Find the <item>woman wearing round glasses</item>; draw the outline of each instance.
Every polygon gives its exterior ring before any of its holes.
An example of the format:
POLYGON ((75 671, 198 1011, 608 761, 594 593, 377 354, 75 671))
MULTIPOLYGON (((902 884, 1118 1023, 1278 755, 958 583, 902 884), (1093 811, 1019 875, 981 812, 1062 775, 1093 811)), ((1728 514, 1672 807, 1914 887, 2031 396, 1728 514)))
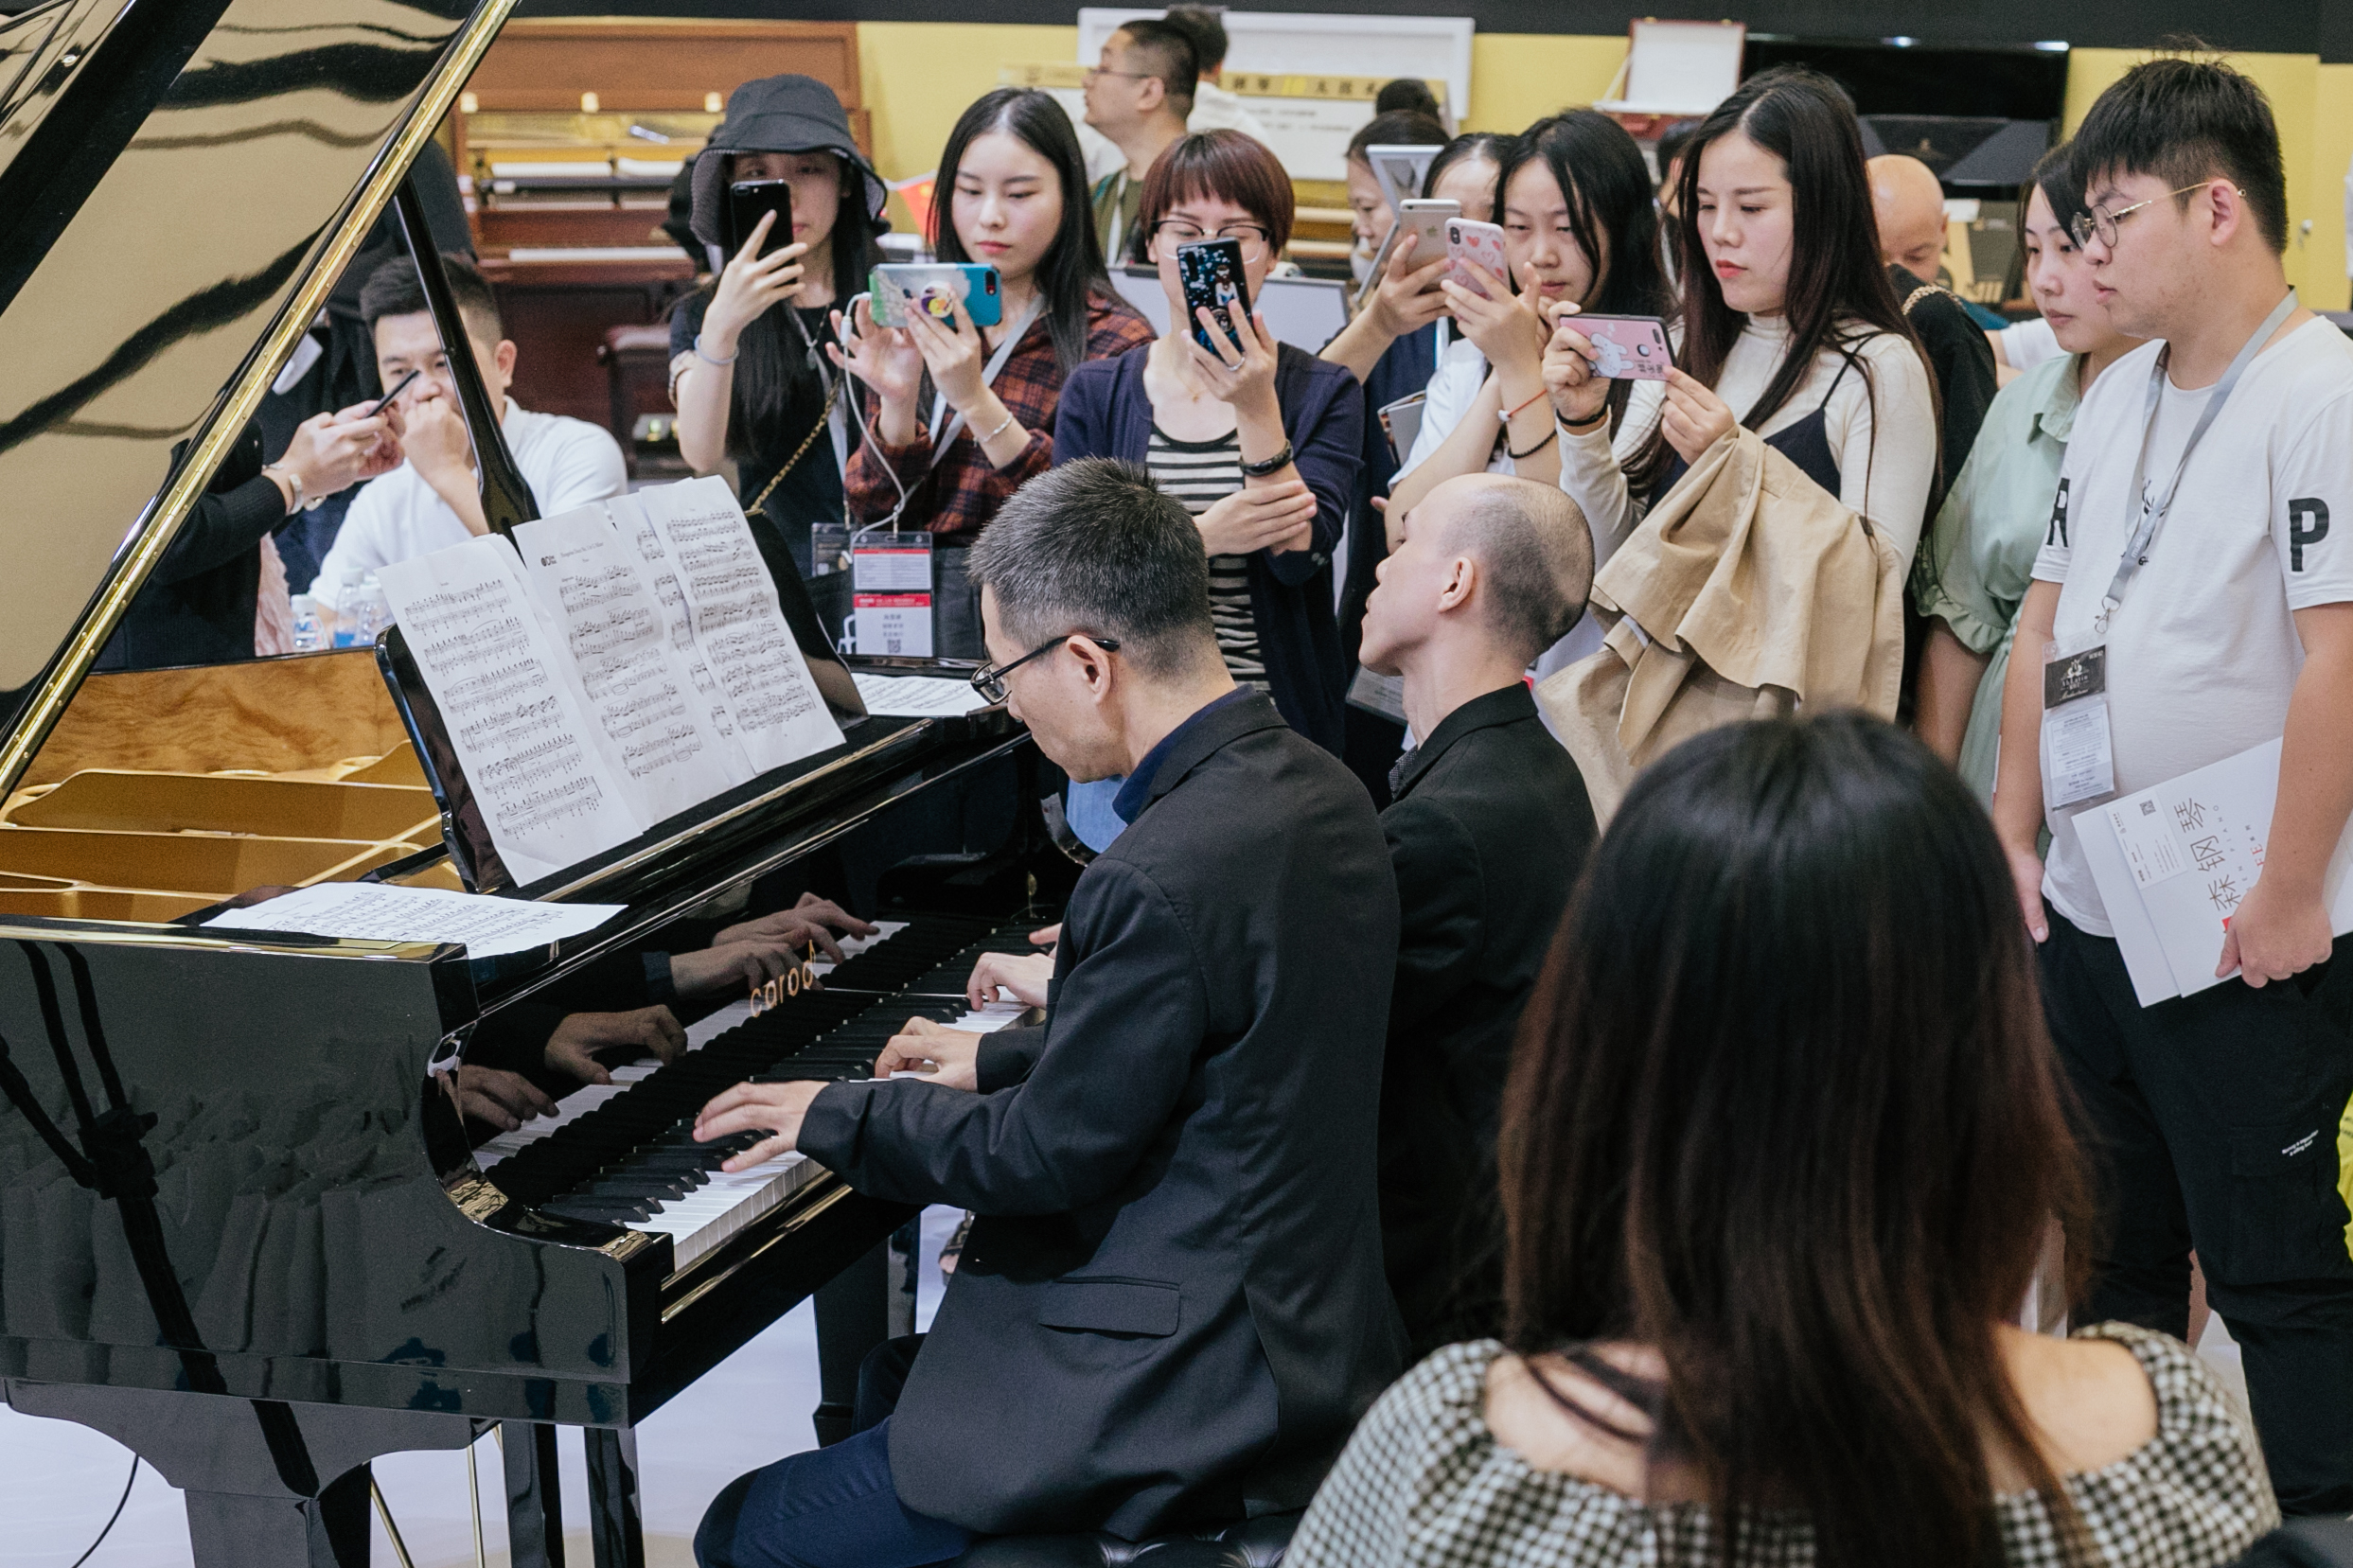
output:
POLYGON ((1332 562, 1362 462, 1363 391, 1346 369, 1272 339, 1262 317, 1233 309, 1231 336, 1185 307, 1178 250, 1203 240, 1230 239, 1239 245, 1244 284, 1253 303, 1289 235, 1294 203, 1289 176, 1264 144, 1234 131, 1217 131, 1180 139, 1159 156, 1145 177, 1138 219, 1169 301, 1171 327, 1150 344, 1074 368, 1064 388, 1054 432, 1054 462, 1106 456, 1141 464, 1194 516, 1211 563, 1212 608, 1221 652, 1236 681, 1267 692, 1291 726, 1336 753, 1341 749, 1343 664, 1334 610, 1332 562), (1205 326, 1210 348, 1194 338, 1194 326, 1205 326))

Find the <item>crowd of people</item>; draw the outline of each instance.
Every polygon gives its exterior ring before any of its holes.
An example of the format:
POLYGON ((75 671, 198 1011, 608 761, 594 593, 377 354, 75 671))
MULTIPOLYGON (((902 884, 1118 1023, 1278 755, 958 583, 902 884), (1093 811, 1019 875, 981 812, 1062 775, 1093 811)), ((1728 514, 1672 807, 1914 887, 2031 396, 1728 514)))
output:
MULTIPOLYGON (((2353 1513, 2353 1260, 2340 1151, 2353 1092, 2353 965, 2340 972, 2325 878, 2353 806, 2353 557, 2330 522, 2353 506, 2353 344, 2288 289, 2281 144, 2261 90, 2225 62, 2165 57, 2126 73, 2021 195, 2026 281, 2049 343, 1987 323, 1937 281, 1943 210, 1933 174, 1907 158, 1869 160, 1846 94, 1807 69, 1768 70, 1654 150, 1589 109, 1460 137, 1403 93, 1349 147, 1357 240, 1386 257, 1319 355, 1276 340, 1262 315, 1188 310, 1177 249, 1230 239, 1255 299, 1296 220, 1290 175, 1214 83, 1223 34, 1184 8, 1114 31, 1088 79, 1084 128, 1043 93, 1000 88, 961 115, 940 158, 931 253, 997 268, 1003 315, 879 325, 858 291, 885 196, 831 93, 800 77, 744 85, 693 175, 693 227, 715 265, 672 323, 680 450, 701 472, 731 464, 771 571, 808 574, 813 524, 890 522, 934 536, 936 641, 1070 778, 1069 820, 1094 850, 1049 954, 985 960, 972 987, 1044 1006, 1045 1025, 977 1036, 911 1024, 864 1083, 741 1084, 704 1110, 700 1136, 766 1135, 732 1167, 799 1150, 874 1195, 977 1216, 931 1333, 876 1353, 853 1438, 743 1475, 714 1505, 697 1547, 705 1565, 947 1563, 989 1537, 1100 1530, 1129 1541, 1304 1513, 1283 1560, 1304 1568, 1396 1563, 2226 1564, 2286 1516, 2353 1513), (2281 780, 2259 877, 2218 907, 2214 986, 2143 1007, 2076 826, 2093 806, 2275 741, 2281 780), (1619 613, 1744 560, 1756 573, 1683 622, 1672 679, 1731 690, 1707 729, 1613 786, 1561 738, 1553 692, 1627 652, 1619 613), (1903 681, 1876 715, 1750 692, 1755 643, 1862 642, 1903 681), (1372 147, 1435 147, 1421 191, 1503 231, 1502 270, 1424 252, 1374 182, 1372 147), (1770 604, 1771 572, 1829 558, 1826 527, 1894 587, 1879 602, 1770 604), (751 174, 794 184, 789 244, 721 249, 725 186, 751 174), (1663 379, 1608 377, 1588 316, 1660 321, 1673 351, 1663 379), (2200 1291, 2243 1351, 2251 1420, 2185 1341, 2200 1291), (1170 312, 1158 333, 1110 285, 1112 261, 1156 266, 1170 312), (2075 1304, 2073 1339, 2019 1321, 2039 1272, 2075 1304), (1348 699, 1360 670, 1396 680, 1403 722, 1348 699), (1739 508, 1690 502, 1743 460, 1739 508)), ((168 587, 251 550, 270 520, 369 479, 311 588, 484 529, 429 316, 394 262, 360 296, 385 380, 420 369, 419 391, 302 424, 284 456, 219 498, 168 587)), ((660 1000, 735 983, 861 923, 816 901, 617 978, 611 1025, 548 1018, 472 1087, 505 1123, 540 1108, 533 1074, 593 1075, 597 1031, 675 1051, 660 1000)), ((469 338, 541 510, 620 489, 618 453, 504 396, 515 356, 477 273, 451 266, 469 338)), ((1647 656, 1624 709, 1668 698, 1647 656)))

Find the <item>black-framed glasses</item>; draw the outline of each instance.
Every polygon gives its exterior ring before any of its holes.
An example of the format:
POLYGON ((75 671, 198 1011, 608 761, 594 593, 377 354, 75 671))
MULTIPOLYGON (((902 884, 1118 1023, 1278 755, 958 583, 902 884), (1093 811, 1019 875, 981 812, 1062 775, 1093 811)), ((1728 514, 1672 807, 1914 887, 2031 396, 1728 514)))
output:
MULTIPOLYGON (((2113 250, 2118 242, 2117 225, 2121 220, 2149 205, 2203 188, 2215 182, 2209 179, 2117 209, 2111 209, 2104 204, 2095 204, 2086 211, 2077 213, 2069 221, 2069 230, 2079 247, 2087 246, 2096 237, 2104 247, 2113 250)), ((2234 185, 2233 190, 2243 196, 2243 192, 2234 185)))
POLYGON ((1132 79, 1145 79, 1157 78, 1158 73, 1121 71, 1097 66, 1086 68, 1083 79, 1088 83, 1100 77, 1112 77, 1132 79))
POLYGON ((1088 636, 1100 647, 1107 651, 1117 651, 1121 645, 1119 640, 1075 630, 1053 638, 1015 660, 1002 665, 986 664, 970 676, 971 686, 992 704, 1005 701, 1008 694, 1005 679, 1014 670, 1058 648, 1073 637, 1088 636))
POLYGON ((1271 238, 1269 232, 1262 226, 1247 224, 1230 225, 1212 233, 1188 220, 1171 218, 1156 224, 1153 233, 1179 246, 1208 240, 1232 239, 1239 243, 1242 258, 1246 263, 1258 260, 1266 254, 1271 238))

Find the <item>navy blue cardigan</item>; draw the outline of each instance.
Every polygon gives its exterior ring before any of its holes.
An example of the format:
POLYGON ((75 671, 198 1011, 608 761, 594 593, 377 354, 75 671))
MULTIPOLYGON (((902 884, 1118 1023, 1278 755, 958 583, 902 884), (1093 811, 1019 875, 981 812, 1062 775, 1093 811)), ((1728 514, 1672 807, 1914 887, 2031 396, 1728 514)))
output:
MULTIPOLYGON (((1333 561, 1362 477, 1365 402, 1362 387, 1345 368, 1282 344, 1276 379, 1285 433, 1294 448, 1297 469, 1318 500, 1311 546, 1299 552, 1256 551, 1247 559, 1251 603, 1271 696, 1286 722, 1336 755, 1343 747, 1343 696, 1347 676, 1335 612, 1333 561)), ((1057 465, 1084 457, 1106 457, 1145 464, 1153 421, 1143 376, 1150 345, 1143 345, 1112 360, 1090 361, 1072 369, 1065 382, 1056 414, 1053 458, 1057 465)))

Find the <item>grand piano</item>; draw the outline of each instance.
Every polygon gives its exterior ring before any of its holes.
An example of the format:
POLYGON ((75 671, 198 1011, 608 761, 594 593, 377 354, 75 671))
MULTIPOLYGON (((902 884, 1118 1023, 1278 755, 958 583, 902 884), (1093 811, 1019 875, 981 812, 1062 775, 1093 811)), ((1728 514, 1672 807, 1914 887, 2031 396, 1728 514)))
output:
MULTIPOLYGON (((596 1562, 641 1564, 632 1427, 792 1306, 817 1295, 826 1392, 820 1435, 839 1433, 857 1356, 888 1324, 882 1242, 911 1217, 797 1159, 730 1179, 681 1131, 709 1094, 744 1077, 861 1075, 894 1021, 950 1014, 977 952, 1017 944, 1076 873, 1045 832, 1035 749, 1001 709, 924 719, 872 716, 795 584, 778 584, 787 619, 843 730, 843 744, 766 774, 563 874, 511 887, 484 847, 399 643, 204 667, 93 673, 96 662, 370 229, 390 210, 422 232, 404 176, 506 17, 507 0, 46 0, 0 26, 0 1393, 20 1411, 79 1421, 120 1438, 184 1491, 199 1565, 366 1562, 366 1461, 392 1451, 464 1447, 500 1424, 514 1562, 563 1560, 554 1431, 585 1430, 596 1562), (478 1034, 593 970, 662 946, 821 862, 863 861, 886 934, 811 988, 699 1028, 694 1050, 564 1101, 561 1115, 484 1145, 463 1119, 451 1082, 478 1034), (451 944, 376 943, 207 927, 206 911, 248 889, 366 879, 625 907, 588 934, 489 961, 451 944)), ((490 417, 432 247, 412 245, 457 372, 491 519, 504 528, 537 515, 490 417)))

